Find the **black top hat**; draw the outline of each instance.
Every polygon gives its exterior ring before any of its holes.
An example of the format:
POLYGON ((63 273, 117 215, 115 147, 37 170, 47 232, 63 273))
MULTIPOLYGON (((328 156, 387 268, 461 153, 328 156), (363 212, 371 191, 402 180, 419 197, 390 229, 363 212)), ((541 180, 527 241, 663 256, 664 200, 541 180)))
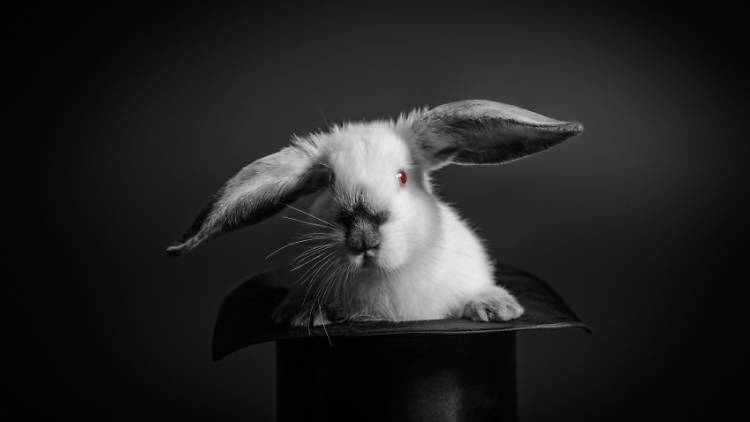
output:
POLYGON ((231 291, 221 306, 215 328, 213 350, 214 359, 219 360, 248 345, 277 340, 277 407, 279 420, 376 420, 455 421, 514 420, 516 412, 515 373, 515 332, 520 330, 576 327, 591 331, 573 312, 553 289, 540 279, 524 271, 500 264, 496 270, 496 280, 514 295, 526 310, 520 318, 506 322, 477 322, 461 319, 402 322, 350 322, 310 328, 283 326, 270 320, 271 311, 286 297, 287 289, 278 286, 279 271, 268 271, 252 277, 231 291))

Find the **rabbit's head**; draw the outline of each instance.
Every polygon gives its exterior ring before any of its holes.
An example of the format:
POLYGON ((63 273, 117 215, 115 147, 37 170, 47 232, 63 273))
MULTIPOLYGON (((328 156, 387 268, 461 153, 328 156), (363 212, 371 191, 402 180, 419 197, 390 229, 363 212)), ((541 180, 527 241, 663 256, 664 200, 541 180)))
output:
POLYGON ((313 232, 299 242, 320 240, 317 251, 350 268, 390 270, 399 268, 414 254, 429 248, 439 235, 440 202, 433 196, 428 172, 448 164, 499 164, 544 150, 582 131, 580 123, 558 121, 514 106, 483 100, 469 100, 445 104, 432 109, 414 111, 395 120, 344 124, 326 132, 295 138, 292 145, 248 165, 226 183, 181 239, 166 250, 174 256, 189 251, 206 239, 268 218, 303 195, 316 194, 309 213, 300 210, 300 220, 313 232))

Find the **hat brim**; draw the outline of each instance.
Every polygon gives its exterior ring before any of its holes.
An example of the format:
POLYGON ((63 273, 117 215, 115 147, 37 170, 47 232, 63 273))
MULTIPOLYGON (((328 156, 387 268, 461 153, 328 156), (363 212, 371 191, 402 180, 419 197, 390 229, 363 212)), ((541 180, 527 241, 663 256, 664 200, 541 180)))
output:
POLYGON ((243 282, 229 293, 220 307, 215 327, 213 343, 213 359, 219 360, 236 351, 250 345, 277 340, 328 336, 332 339, 338 337, 424 334, 447 335, 464 335, 476 333, 562 328, 581 328, 591 333, 590 327, 583 323, 557 293, 543 281, 531 274, 507 265, 498 265, 495 272, 497 283, 511 292, 526 310, 521 317, 507 322, 480 322, 457 318, 449 319, 400 322, 377 321, 333 323, 322 327, 295 327, 273 323, 270 317, 273 310, 287 296, 287 289, 278 286, 282 271, 274 270, 260 273, 243 282))

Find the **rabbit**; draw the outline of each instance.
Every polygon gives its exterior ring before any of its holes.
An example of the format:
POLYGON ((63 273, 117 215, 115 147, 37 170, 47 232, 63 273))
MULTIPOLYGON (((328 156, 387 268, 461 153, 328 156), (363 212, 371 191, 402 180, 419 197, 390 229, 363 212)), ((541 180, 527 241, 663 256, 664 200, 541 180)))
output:
POLYGON ((505 163, 547 149, 583 131, 581 123, 556 120, 515 106, 487 100, 464 100, 400 114, 397 119, 335 125, 327 131, 292 137, 291 145, 249 164, 227 182, 182 238, 167 249, 168 255, 184 254, 211 237, 264 220, 287 206, 300 212, 300 221, 315 231, 292 244, 304 246, 306 250, 288 266, 289 274, 298 274, 288 295, 272 314, 276 322, 300 326, 319 325, 333 322, 373 320, 398 321, 430 320, 456 317, 479 321, 507 321, 521 316, 525 309, 513 295, 494 281, 492 261, 479 237, 451 206, 439 199, 432 188, 431 172, 449 164, 468 165, 505 163), (308 212, 299 209, 290 204, 304 195, 316 195, 308 212))

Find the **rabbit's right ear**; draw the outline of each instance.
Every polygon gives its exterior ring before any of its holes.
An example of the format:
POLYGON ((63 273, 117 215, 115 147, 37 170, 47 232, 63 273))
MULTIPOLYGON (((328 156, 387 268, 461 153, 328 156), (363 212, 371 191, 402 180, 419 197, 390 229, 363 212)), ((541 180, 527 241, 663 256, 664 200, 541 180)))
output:
POLYGON ((498 164, 520 158, 549 148, 583 131, 583 127, 579 122, 560 121, 511 105, 485 100, 466 100, 444 104, 411 116, 414 136, 413 142, 418 158, 429 168, 437 168, 450 163, 467 165, 476 164, 498 164))
POLYGON ((318 163, 316 149, 313 144, 303 141, 299 141, 293 145, 258 160, 245 167, 225 184, 217 193, 214 199, 198 217, 188 231, 176 242, 165 251, 170 255, 180 255, 189 251, 208 238, 258 222, 273 215, 302 195, 311 193, 327 184, 327 169, 318 163))

